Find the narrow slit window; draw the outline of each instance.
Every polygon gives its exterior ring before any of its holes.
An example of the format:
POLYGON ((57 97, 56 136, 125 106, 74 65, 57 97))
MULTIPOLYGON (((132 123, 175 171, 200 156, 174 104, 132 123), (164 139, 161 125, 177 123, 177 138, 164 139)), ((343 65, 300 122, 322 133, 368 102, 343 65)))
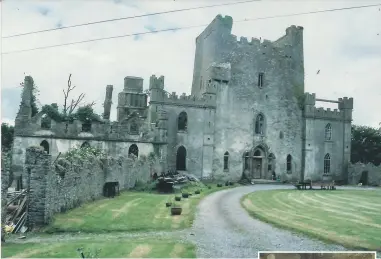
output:
POLYGON ((264 81, 264 73, 259 73, 258 76, 258 87, 261 88, 262 88, 264 84, 263 85, 264 81))

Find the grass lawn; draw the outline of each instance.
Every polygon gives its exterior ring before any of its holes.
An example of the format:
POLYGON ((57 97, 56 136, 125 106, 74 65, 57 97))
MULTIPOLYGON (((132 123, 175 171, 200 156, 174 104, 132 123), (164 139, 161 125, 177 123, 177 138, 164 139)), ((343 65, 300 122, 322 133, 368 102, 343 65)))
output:
POLYGON ((243 207, 254 217, 277 226, 297 231, 319 238, 323 240, 340 244, 349 248, 375 250, 381 251, 381 190, 336 190, 332 191, 322 190, 308 190, 304 191, 290 190, 275 190, 273 191, 257 191, 245 196, 241 201, 243 207))
POLYGON ((12 257, 15 258, 81 258, 80 253, 76 250, 79 248, 83 248, 85 258, 174 258, 196 258, 194 245, 181 243, 172 240, 130 239, 126 239, 124 240, 116 240, 112 241, 106 240, 76 241, 52 243, 32 243, 16 244, 8 243, 2 244, 1 253, 2 258, 12 257))
POLYGON ((212 188, 190 187, 186 189, 194 194, 190 198, 184 199, 175 203, 180 204, 183 210, 181 216, 171 216, 170 209, 165 206, 166 201, 174 201, 175 194, 160 194, 141 192, 134 192, 130 191, 122 192, 121 195, 110 199, 103 199, 83 205, 66 213, 56 214, 52 223, 42 231, 51 233, 64 232, 89 232, 132 231, 149 231, 166 230, 168 231, 190 227, 193 222, 197 205, 202 198, 211 193, 229 187, 223 187, 217 188, 215 184, 211 184, 212 188), (201 194, 195 195, 194 191, 201 188, 201 194))

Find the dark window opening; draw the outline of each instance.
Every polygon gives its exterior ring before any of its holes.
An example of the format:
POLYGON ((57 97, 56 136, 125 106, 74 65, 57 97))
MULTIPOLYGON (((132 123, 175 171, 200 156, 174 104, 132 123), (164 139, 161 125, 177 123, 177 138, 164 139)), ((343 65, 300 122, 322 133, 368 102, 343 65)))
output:
POLYGON ((81 146, 81 148, 90 148, 90 144, 88 142, 84 142, 81 146))
POLYGON ((176 170, 180 170, 185 171, 186 169, 186 150, 184 146, 180 146, 177 151, 176 160, 176 170))
POLYGON ((45 140, 43 140, 40 144, 41 148, 42 146, 44 150, 48 155, 49 153, 49 143, 45 140))
POLYGON ((229 165, 229 153, 227 152, 225 152, 224 157, 224 170, 228 170, 229 168, 228 163, 229 165))
POLYGON ((331 163, 330 155, 327 153, 324 158, 324 174, 329 174, 330 172, 330 161, 331 163))
POLYGON ((261 88, 263 87, 264 73, 259 73, 258 76, 258 87, 261 88))
POLYGON ((258 114, 260 115, 257 115, 255 123, 255 132, 256 134, 260 134, 263 135, 264 133, 264 116, 262 114, 258 114))
POLYGON ((132 122, 130 126, 130 133, 133 134, 137 134, 139 133, 138 128, 138 126, 136 122, 132 122))
POLYGON ((138 157, 138 155, 139 151, 137 146, 136 144, 132 144, 129 148, 128 153, 129 158, 132 154, 133 155, 136 157, 138 157))
POLYGON ((327 140, 331 140, 332 136, 332 129, 331 124, 328 123, 325 128, 325 139, 327 140))
POLYGON ((178 130, 183 130, 183 131, 187 130, 187 113, 185 112, 181 112, 178 118, 178 130))
POLYGON ((245 170, 249 169, 249 152, 245 152, 244 157, 244 168, 245 170))
POLYGON ((82 132, 91 132, 91 128, 92 124, 91 126, 91 122, 92 121, 88 120, 82 124, 82 132))
POLYGON ((286 158, 287 164, 286 168, 287 166, 287 171, 289 174, 292 170, 292 157, 291 155, 287 155, 287 160, 286 158))

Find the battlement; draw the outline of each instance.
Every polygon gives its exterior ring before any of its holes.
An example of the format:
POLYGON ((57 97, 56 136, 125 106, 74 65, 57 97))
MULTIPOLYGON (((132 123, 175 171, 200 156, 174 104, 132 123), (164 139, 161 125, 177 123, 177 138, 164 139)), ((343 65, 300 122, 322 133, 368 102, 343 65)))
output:
POLYGON ((323 118, 335 119, 339 120, 343 118, 343 113, 337 109, 332 110, 329 108, 326 109, 321 107, 318 108, 314 107, 314 112, 315 118, 323 118))
POLYGON ((143 78, 139 77, 128 76, 124 78, 124 91, 129 92, 133 92, 142 93, 143 91, 143 78))
POLYGON ((149 85, 149 90, 154 89, 162 89, 163 91, 164 87, 164 76, 156 77, 156 75, 152 75, 150 78, 149 85))
POLYGON ((339 98, 338 101, 332 100, 321 99, 317 99, 315 93, 308 93, 308 92, 303 95, 305 96, 304 103, 305 104, 304 109, 304 113, 305 117, 311 118, 328 119, 332 119, 343 120, 347 121, 352 119, 351 113, 348 113, 347 110, 353 109, 353 98, 349 98, 345 97, 343 98, 339 98), (316 101, 332 103, 338 103, 338 109, 331 110, 330 108, 325 109, 321 107, 317 108, 315 105, 316 101))
POLYGON ((216 102, 215 99, 209 98, 211 99, 204 97, 198 98, 195 96, 191 95, 187 95, 183 92, 180 96, 175 92, 170 93, 172 94, 166 94, 165 93, 163 102, 166 104, 181 106, 183 105, 186 106, 216 106, 216 102))
POLYGON ((345 98, 340 98, 338 99, 339 103, 339 108, 340 110, 345 109, 353 109, 353 98, 343 97, 345 98))

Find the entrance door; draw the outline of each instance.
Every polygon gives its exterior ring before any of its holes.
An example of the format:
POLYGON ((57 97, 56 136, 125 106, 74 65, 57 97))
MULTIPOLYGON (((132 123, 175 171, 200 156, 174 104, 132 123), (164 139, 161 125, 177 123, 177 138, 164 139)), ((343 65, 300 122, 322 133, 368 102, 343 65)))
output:
POLYGON ((256 179, 260 179, 262 175, 262 158, 254 158, 253 161, 253 178, 256 179))

